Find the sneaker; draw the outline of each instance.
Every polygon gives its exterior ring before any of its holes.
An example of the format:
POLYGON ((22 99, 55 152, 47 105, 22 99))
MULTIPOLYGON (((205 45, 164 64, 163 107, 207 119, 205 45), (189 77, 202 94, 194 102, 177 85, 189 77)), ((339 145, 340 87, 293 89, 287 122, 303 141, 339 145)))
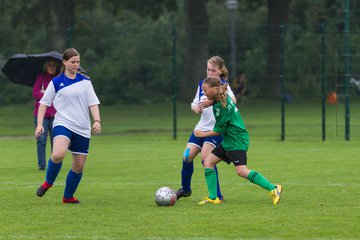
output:
POLYGON ((68 198, 64 198, 63 196, 63 203, 66 204, 66 203, 77 204, 81 202, 76 198, 74 197, 68 198))
POLYGON ((53 186, 53 185, 48 183, 48 182, 45 181, 37 190, 36 193, 37 196, 41 197, 45 194, 47 190, 53 186))
POLYGON ((281 185, 276 185, 276 188, 271 191, 270 192, 270 196, 272 197, 273 203, 274 204, 276 205, 277 204, 280 202, 281 196, 283 189, 281 185))
POLYGON ((44 171, 45 169, 45 167, 39 167, 38 170, 40 171, 44 171))
POLYGON ((181 188, 175 192, 177 197, 177 200, 181 198, 182 197, 189 197, 192 193, 191 189, 189 192, 186 192, 181 188))
POLYGON ((205 197, 203 201, 198 202, 198 204, 220 204, 224 202, 218 198, 218 197, 214 199, 214 200, 208 197, 205 197))

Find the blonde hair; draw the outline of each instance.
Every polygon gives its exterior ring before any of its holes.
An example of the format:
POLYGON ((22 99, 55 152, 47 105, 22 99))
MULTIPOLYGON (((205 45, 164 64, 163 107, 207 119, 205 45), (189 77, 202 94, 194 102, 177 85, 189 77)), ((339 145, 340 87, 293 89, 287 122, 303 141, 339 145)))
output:
POLYGON ((47 67, 49 64, 50 63, 54 63, 56 68, 56 72, 54 73, 58 74, 59 72, 59 65, 58 61, 54 60, 56 59, 51 58, 47 58, 44 63, 43 68, 43 72, 47 72, 47 67))
POLYGON ((214 56, 210 58, 207 62, 212 64, 213 65, 218 67, 221 71, 220 77, 226 80, 228 79, 228 71, 226 67, 225 66, 224 60, 220 57, 218 56, 214 56))
POLYGON ((221 79, 216 77, 209 77, 204 80, 203 84, 206 84, 213 89, 215 96, 216 100, 220 101, 222 105, 222 107, 226 107, 227 94, 227 90, 228 84, 226 83, 222 83, 221 79))

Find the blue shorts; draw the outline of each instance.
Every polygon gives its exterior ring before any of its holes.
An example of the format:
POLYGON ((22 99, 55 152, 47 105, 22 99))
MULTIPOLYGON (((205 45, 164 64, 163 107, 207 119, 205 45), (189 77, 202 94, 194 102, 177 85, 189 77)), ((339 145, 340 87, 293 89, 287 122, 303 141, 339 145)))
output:
POLYGON ((82 136, 76 133, 75 133, 61 125, 58 125, 53 128, 53 136, 54 140, 57 136, 64 136, 70 140, 69 148, 68 148, 72 153, 77 154, 87 155, 89 147, 90 139, 82 136))
POLYGON ((222 142, 223 138, 221 135, 217 136, 207 137, 203 138, 201 137, 197 137, 193 134, 195 133, 193 131, 188 141, 188 144, 192 144, 197 146, 201 149, 204 143, 207 143, 212 145, 215 147, 219 145, 222 142))

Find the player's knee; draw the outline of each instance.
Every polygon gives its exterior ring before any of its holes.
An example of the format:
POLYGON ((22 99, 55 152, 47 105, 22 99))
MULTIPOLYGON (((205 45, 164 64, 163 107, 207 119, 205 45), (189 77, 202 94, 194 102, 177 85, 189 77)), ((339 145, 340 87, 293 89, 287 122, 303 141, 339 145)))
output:
POLYGON ((73 164, 72 169, 74 172, 79 174, 82 173, 83 169, 84 169, 84 165, 74 165, 73 164))
POLYGON ((51 154, 51 158, 54 163, 58 163, 62 161, 65 156, 65 154, 58 152, 54 152, 51 154))
POLYGON ((208 154, 204 154, 202 151, 201 155, 201 159, 204 159, 205 160, 208 154))
POLYGON ((186 162, 191 162, 192 160, 190 157, 190 148, 186 148, 186 150, 184 152, 183 157, 183 161, 186 162))

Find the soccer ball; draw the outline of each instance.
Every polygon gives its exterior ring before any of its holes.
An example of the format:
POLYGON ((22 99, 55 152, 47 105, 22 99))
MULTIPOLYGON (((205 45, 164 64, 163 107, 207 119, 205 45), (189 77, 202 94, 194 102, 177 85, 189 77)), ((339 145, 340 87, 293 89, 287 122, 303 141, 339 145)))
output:
POLYGON ((155 202, 157 205, 158 206, 173 206, 175 203, 177 199, 176 194, 171 188, 167 187, 162 187, 158 189, 155 194, 155 202))

